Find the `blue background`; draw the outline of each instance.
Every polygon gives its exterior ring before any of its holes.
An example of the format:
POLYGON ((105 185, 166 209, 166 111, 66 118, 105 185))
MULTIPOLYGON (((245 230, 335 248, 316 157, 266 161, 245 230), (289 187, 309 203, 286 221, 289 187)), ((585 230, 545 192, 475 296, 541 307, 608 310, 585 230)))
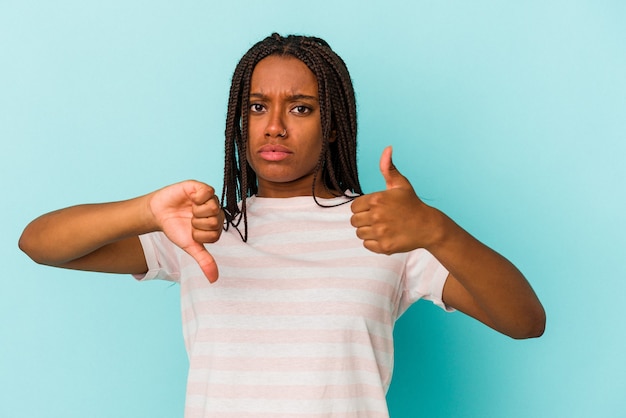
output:
POLYGON ((0 2, 0 165, 2 206, 0 248, 4 268, 0 290, 0 417, 174 417, 182 415, 187 360, 182 341, 177 287, 161 282, 140 284, 129 277, 59 270, 34 264, 16 248, 22 227, 41 213, 78 203, 126 199, 189 177, 221 186, 223 132, 229 80, 238 59, 252 44, 273 31, 324 36, 349 65, 358 95, 360 134, 359 164, 365 189, 372 192, 385 186, 377 167, 383 146, 394 144, 396 164, 428 203, 440 208, 484 242, 506 255, 525 273, 546 307, 549 326, 539 340, 513 341, 460 314, 447 314, 428 303, 418 302, 396 325, 396 373, 388 396, 392 417, 626 417, 626 267, 625 177, 626 128, 626 3, 615 1, 384 1, 253 2, 77 1, 36 2, 4 0, 0 2))

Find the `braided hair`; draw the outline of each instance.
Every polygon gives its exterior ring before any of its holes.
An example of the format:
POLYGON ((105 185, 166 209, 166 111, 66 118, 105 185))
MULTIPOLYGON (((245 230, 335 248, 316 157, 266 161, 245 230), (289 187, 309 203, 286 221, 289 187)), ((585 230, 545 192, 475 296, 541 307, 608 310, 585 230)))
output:
POLYGON ((225 153, 224 182, 221 201, 226 218, 225 230, 231 225, 238 230, 243 240, 247 240, 248 233, 247 224, 246 199, 258 192, 257 175, 248 164, 246 150, 248 139, 249 100, 251 79, 254 68, 262 59, 272 55, 296 57, 310 69, 317 79, 323 142, 312 186, 312 197, 319 206, 325 206, 318 202, 314 191, 318 181, 335 196, 346 195, 346 190, 356 194, 362 194, 358 176, 356 160, 356 146, 357 124, 355 96, 351 79, 344 61, 332 50, 327 42, 317 37, 290 35, 286 37, 274 34, 257 43, 241 58, 234 72, 229 97, 225 133, 225 153), (244 229, 243 235, 238 227, 243 219, 244 229))

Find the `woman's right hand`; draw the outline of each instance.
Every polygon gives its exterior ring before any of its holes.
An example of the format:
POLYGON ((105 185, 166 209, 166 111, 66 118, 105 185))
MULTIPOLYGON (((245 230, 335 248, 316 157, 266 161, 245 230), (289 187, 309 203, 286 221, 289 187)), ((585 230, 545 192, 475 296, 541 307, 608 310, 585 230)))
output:
POLYGON ((214 259, 202 244, 218 241, 223 227, 224 216, 213 188, 203 183, 190 180, 169 186, 146 195, 124 201, 73 206, 43 215, 34 220, 25 228, 19 241, 20 248, 36 262, 57 267, 104 272, 141 274, 148 270, 139 235, 159 230, 163 231, 169 239, 193 257, 211 283, 218 279, 218 271, 214 259))
POLYGON ((211 186, 197 181, 189 180, 160 189, 148 195, 149 210, 153 217, 157 229, 163 231, 169 239, 195 259, 210 282, 215 282, 218 277, 218 268, 212 256, 206 249, 203 244, 216 242, 220 237, 223 229, 224 214, 214 190, 211 186))

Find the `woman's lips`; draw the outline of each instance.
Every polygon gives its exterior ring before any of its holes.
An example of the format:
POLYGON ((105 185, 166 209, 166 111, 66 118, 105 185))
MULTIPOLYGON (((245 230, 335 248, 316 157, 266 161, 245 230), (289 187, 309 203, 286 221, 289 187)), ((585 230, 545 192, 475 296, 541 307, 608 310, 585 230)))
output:
POLYGON ((272 145, 268 144, 263 146, 257 151, 261 158, 267 161, 279 161, 283 160, 291 155, 292 151, 288 148, 284 146, 280 145, 272 145))

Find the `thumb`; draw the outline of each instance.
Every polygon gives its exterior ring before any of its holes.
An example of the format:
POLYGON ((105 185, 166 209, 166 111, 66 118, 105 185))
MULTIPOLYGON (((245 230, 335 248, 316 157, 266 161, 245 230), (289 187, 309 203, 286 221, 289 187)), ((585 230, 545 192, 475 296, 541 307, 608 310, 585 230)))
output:
POLYGON ((391 189, 396 188, 404 187, 410 184, 406 178, 398 171, 392 161, 392 147, 388 145, 383 151, 380 161, 380 170, 382 174, 385 181, 387 190, 391 189))
POLYGON ((203 244, 195 242, 188 247, 184 249, 187 253, 193 257, 199 265, 205 276, 206 276, 210 283, 217 281, 219 275, 218 270, 217 264, 214 259, 212 255, 207 251, 203 244))

